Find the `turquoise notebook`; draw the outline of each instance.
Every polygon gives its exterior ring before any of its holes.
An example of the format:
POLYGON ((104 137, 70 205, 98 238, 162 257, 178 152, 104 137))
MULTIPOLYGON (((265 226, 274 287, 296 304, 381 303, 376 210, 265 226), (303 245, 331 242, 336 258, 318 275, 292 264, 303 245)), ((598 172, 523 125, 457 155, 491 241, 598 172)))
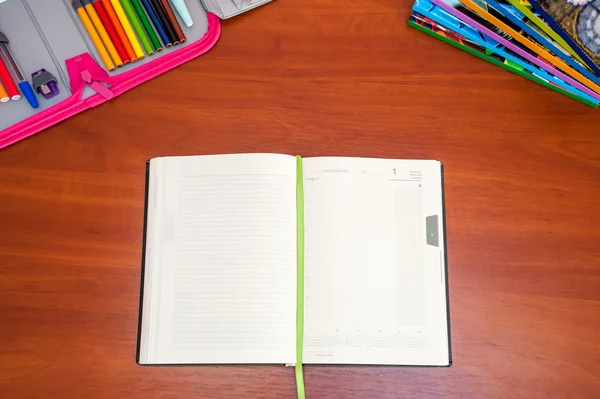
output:
POLYGON ((451 364, 448 309, 442 171, 439 161, 324 157, 306 158, 273 154, 240 154, 157 158, 149 161, 146 225, 138 359, 139 364, 276 364, 295 365, 299 397, 305 397, 301 364, 350 364, 447 366, 451 364))

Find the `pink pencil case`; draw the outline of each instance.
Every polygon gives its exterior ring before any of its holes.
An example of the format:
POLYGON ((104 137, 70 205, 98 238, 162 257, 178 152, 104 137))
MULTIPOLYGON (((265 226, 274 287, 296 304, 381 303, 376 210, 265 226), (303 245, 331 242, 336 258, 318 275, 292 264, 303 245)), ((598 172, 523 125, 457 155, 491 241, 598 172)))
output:
POLYGON ((184 43, 173 46, 107 73, 96 49, 76 13, 72 8, 69 0, 0 0, 0 29, 10 40, 9 47, 26 78, 32 83, 32 74, 44 68, 55 78, 60 93, 55 98, 45 99, 41 94, 35 95, 40 106, 34 109, 25 98, 0 104, 0 148, 13 144, 81 112, 99 105, 153 78, 203 54, 212 48, 219 38, 221 29, 219 18, 227 18, 262 4, 269 0, 204 0, 204 4, 197 0, 184 0, 195 24, 190 27, 179 21, 187 39, 184 43))

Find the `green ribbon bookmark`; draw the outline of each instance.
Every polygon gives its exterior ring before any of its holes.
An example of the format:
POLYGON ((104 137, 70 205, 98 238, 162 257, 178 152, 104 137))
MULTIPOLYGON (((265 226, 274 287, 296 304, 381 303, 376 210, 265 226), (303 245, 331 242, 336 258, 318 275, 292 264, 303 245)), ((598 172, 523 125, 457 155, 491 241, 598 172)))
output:
POLYGON ((302 158, 297 155, 297 195, 296 199, 297 203, 297 329, 296 352, 297 358, 295 366, 295 373, 298 399, 305 399, 305 394, 303 372, 302 366, 303 348, 304 318, 304 206, 303 179, 302 158))

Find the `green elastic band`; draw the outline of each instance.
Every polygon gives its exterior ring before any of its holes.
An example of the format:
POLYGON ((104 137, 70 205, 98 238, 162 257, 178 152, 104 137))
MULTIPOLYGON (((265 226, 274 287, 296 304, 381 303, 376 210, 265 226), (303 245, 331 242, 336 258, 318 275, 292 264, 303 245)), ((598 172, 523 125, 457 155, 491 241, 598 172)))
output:
POLYGON ((297 205, 297 297, 297 332, 296 353, 297 357, 295 369, 297 392, 298 399, 305 399, 305 394, 303 372, 302 365, 304 322, 304 204, 303 185, 302 158, 297 155, 297 205))

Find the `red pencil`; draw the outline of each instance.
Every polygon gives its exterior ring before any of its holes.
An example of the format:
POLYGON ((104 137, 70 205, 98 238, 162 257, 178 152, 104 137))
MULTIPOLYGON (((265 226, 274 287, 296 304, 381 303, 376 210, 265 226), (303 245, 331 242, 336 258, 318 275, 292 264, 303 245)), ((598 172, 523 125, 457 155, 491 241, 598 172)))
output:
POLYGON ((104 26, 120 57, 125 64, 132 61, 125 49, 125 48, 118 35, 101 1, 96 0, 92 3, 101 21, 104 26))
POLYGON ((20 100, 21 96, 1 56, 0 58, 0 78, 4 84, 9 96, 13 100, 20 100))

